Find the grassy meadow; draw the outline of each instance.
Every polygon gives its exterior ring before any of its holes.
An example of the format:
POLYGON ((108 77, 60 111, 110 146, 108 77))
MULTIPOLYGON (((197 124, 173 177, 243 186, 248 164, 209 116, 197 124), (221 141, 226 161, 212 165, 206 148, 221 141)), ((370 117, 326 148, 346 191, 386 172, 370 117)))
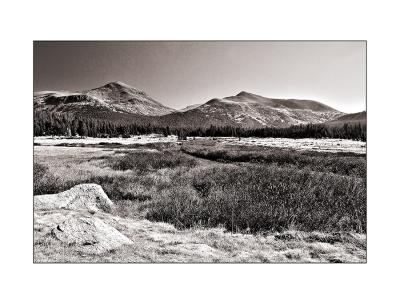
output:
POLYGON ((98 183, 116 205, 111 214, 122 217, 170 223, 178 229, 207 228, 223 227, 229 232, 259 234, 292 230, 308 232, 315 231, 330 233, 348 232, 366 234, 366 155, 347 153, 302 152, 263 147, 240 147, 220 145, 212 141, 169 143, 124 146, 112 145, 69 147, 35 146, 34 181, 34 194, 58 193, 80 183, 98 183))

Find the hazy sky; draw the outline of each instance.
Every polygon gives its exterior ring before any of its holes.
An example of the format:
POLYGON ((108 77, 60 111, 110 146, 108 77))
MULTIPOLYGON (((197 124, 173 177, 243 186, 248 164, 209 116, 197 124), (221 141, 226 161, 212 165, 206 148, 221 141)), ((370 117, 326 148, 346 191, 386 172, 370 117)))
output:
POLYGON ((268 97, 310 99, 320 101, 330 106, 347 113, 356 112, 365 110, 366 72, 366 42, 34 42, 34 90, 79 90, 95 88, 109 82, 118 80, 145 91, 156 100, 172 108, 182 108, 190 104, 203 103, 215 97, 223 97, 235 95, 242 91, 246 91, 268 97))

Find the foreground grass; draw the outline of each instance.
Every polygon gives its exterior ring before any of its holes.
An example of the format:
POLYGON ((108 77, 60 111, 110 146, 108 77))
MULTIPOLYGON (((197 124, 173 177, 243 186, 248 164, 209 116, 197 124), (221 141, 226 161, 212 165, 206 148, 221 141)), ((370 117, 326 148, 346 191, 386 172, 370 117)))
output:
POLYGON ((50 228, 47 223, 52 221, 47 219, 51 217, 62 216, 63 210, 57 210, 49 212, 36 212, 34 230, 35 235, 34 256, 34 261, 38 263, 45 262, 110 262, 114 263, 143 262, 227 262, 270 263, 279 262, 283 263, 310 262, 366 262, 366 236, 354 233, 332 233, 289 231, 278 233, 256 234, 228 233, 222 228, 205 229, 200 227, 195 227, 190 229, 180 230, 170 224, 152 222, 145 220, 123 218, 103 213, 93 214, 108 224, 113 226, 127 237, 134 241, 134 245, 127 245, 100 255, 88 255, 80 251, 73 245, 65 245, 53 237, 50 228))

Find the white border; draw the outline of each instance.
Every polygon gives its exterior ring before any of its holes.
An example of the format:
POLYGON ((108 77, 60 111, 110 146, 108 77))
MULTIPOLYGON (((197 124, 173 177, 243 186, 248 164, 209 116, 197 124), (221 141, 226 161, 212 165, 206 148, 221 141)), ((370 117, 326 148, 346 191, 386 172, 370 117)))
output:
POLYGON ((393 302, 396 297, 399 243, 398 238, 399 195, 398 190, 398 126, 399 106, 398 78, 399 68, 398 11, 394 2, 384 1, 372 6, 366 1, 206 1, 133 1, 71 1, 10 1, 2 4, 1 93, 2 166, 1 225, 2 230, 1 253, 2 302, 65 303, 117 303, 121 301, 140 302, 248 303, 262 301, 280 303, 340 303, 393 302), (100 40, 202 39, 368 39, 368 264, 364 265, 78 265, 32 265, 32 140, 32 41, 44 39, 100 40))

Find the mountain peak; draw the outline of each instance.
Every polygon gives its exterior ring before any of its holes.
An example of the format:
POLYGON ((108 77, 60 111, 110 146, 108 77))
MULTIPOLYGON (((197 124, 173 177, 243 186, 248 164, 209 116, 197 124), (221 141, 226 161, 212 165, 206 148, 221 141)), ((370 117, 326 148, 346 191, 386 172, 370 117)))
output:
POLYGON ((254 95, 254 94, 244 91, 242 91, 235 96, 243 96, 250 95, 254 95))
POLYGON ((236 95, 223 98, 226 100, 228 100, 236 102, 241 102, 239 103, 246 102, 264 102, 269 100, 270 99, 256 94, 254 94, 246 91, 242 91, 236 95))
POLYGON ((128 94, 143 95, 147 96, 147 94, 143 91, 136 88, 120 81, 114 81, 106 84, 100 87, 90 90, 91 92, 100 91, 110 91, 115 93, 116 94, 123 94, 127 93, 128 94))
POLYGON ((130 86, 120 81, 114 81, 93 89, 77 92, 53 92, 38 94, 35 95, 34 100, 35 104, 44 108, 54 109, 61 104, 64 110, 74 112, 78 109, 86 108, 91 110, 93 115, 99 114, 100 115, 107 115, 115 113, 136 114, 154 116, 168 114, 175 111, 163 105, 149 96, 143 91, 130 86))
POLYGON ((123 81, 112 81, 114 82, 110 82, 106 85, 110 85, 125 86, 130 86, 128 85, 127 84, 122 82, 123 81))
POLYGON ((243 98, 245 99, 258 100, 263 99, 261 100, 269 99, 269 98, 259 95, 245 91, 242 91, 235 96, 232 97, 238 97, 240 102, 241 100, 242 102, 243 98))
POLYGON ((129 85, 127 85, 127 84, 120 81, 112 81, 114 82, 110 82, 104 85, 103 87, 107 87, 124 88, 132 89, 136 90, 136 89, 129 85))

